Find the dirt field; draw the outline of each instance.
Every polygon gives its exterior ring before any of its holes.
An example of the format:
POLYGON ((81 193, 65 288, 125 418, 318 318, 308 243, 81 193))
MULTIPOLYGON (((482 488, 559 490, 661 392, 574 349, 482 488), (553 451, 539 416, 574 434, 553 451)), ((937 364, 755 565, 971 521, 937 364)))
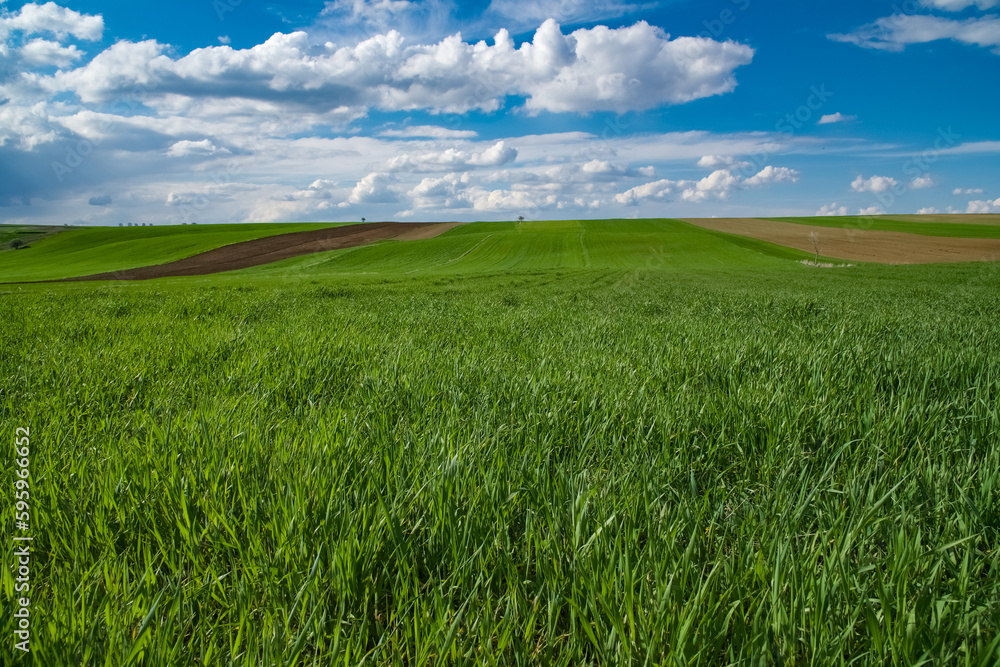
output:
POLYGON ((65 279, 61 281, 118 280, 143 280, 166 277, 203 275, 251 267, 302 255, 363 245, 385 240, 417 240, 431 238, 445 232, 460 223, 413 223, 379 222, 350 225, 304 232, 296 232, 231 244, 176 261, 163 264, 65 279))
POLYGON ((1000 239, 958 238, 936 237, 905 233, 833 228, 755 219, 721 219, 684 219, 684 221, 704 228, 758 239, 812 253, 814 249, 809 237, 811 232, 819 232, 821 241, 820 255, 838 259, 889 264, 908 264, 952 262, 989 261, 1000 260, 1000 239))

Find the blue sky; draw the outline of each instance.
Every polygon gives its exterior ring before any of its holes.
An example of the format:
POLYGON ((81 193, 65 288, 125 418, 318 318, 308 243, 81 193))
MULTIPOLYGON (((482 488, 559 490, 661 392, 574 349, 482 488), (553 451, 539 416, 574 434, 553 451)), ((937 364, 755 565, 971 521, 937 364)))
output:
POLYGON ((91 224, 383 219, 420 220, 609 217, 687 217, 942 212, 1000 212, 1000 141, 996 110, 1000 104, 1000 0, 902 0, 894 2, 720 0, 484 2, 348 0, 269 3, 246 0, 187 0, 141 6, 131 2, 92 0, 57 3, 0 2, 0 223, 91 224))

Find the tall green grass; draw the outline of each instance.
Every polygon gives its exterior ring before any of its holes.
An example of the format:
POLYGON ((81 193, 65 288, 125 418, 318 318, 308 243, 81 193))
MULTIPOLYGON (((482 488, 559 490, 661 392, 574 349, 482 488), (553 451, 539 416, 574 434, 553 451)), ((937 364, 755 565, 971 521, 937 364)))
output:
MULTIPOLYGON (((0 414, 6 429, 31 425, 34 506, 33 652, 36 664, 246 665, 645 664, 656 665, 997 664, 1000 655, 1000 347, 998 273, 992 265, 815 270, 718 236, 669 226, 634 244, 607 223, 590 223, 614 248, 580 250, 579 228, 531 231, 470 226, 428 242, 394 243, 329 254, 316 266, 156 283, 9 287, 0 295, 0 414), (539 242, 515 261, 507 254, 521 238, 539 242)), ((1 626, 12 637, 12 607, 4 605, 1 626)), ((0 583, 9 599, 13 583, 6 567, 0 583)), ((12 488, 9 460, 0 484, 12 488)))

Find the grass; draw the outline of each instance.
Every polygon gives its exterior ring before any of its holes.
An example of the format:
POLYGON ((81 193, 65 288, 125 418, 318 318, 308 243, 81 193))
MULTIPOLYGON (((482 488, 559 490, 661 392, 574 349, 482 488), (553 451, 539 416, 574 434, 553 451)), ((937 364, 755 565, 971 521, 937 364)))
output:
POLYGON ((27 249, 0 252, 0 282, 47 280, 78 276, 163 263, 180 259, 224 245, 278 234, 335 226, 328 223, 295 223, 291 224, 230 224, 109 228, 101 227, 71 228, 34 243, 27 249))
MULTIPOLYGON (((137 283, 36 285, 0 287, 0 413, 9 430, 28 424, 32 432, 32 649, 38 664, 235 665, 655 664, 659 665, 996 664, 1000 657, 1000 339, 1000 270, 993 264, 894 267, 862 265, 844 271, 816 271, 795 263, 801 254, 665 221, 463 225, 436 239, 337 251, 228 275, 137 283)), ((3 607, 2 631, 12 635, 11 606, 3 607)), ((12 596, 10 568, 3 568, 0 586, 12 596)), ((12 488, 12 465, 7 465, 0 484, 12 488)))
MULTIPOLYGON (((23 242, 27 247, 51 235, 64 231, 64 228, 54 227, 23 225, 0 225, 0 256, 10 250, 14 250, 9 246, 12 241, 19 240, 23 242)), ((20 250, 24 250, 29 249, 25 247, 20 250)))
POLYGON ((1000 238, 1000 224, 959 223, 955 222, 927 222, 910 220, 895 220, 890 217, 852 216, 842 217, 810 217, 766 218, 775 221, 807 225, 847 229, 896 232, 942 237, 967 238, 982 238, 995 239, 1000 238))
POLYGON ((744 266, 785 266, 788 260, 800 260, 813 255, 761 241, 702 229, 675 219, 536 222, 494 222, 460 226, 437 238, 422 242, 415 251, 402 250, 396 241, 299 257, 240 271, 242 276, 310 273, 344 277, 360 275, 467 275, 471 273, 594 270, 610 271, 704 269, 744 266))

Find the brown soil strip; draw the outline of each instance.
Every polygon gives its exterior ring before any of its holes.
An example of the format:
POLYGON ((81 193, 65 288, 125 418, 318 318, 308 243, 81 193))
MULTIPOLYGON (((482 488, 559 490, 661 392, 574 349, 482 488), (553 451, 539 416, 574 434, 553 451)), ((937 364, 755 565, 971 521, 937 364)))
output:
POLYGON ((246 268, 278 261, 302 255, 358 246, 391 239, 410 240, 433 238, 459 223, 415 223, 377 222, 335 227, 317 230, 289 233, 227 245, 186 258, 164 264, 63 279, 55 282, 105 280, 142 280, 169 277, 204 275, 246 268))
POLYGON ((821 241, 820 255, 838 259, 887 264, 911 264, 1000 260, 1000 239, 960 238, 937 237, 906 233, 833 228, 756 219, 684 219, 684 221, 704 228, 753 238, 813 253, 814 249, 810 237, 811 232, 819 233, 821 241))
POLYGON ((443 223, 419 224, 406 224, 407 230, 395 237, 394 240, 406 241, 417 240, 421 240, 433 238, 463 223, 455 222, 445 222, 443 223))

